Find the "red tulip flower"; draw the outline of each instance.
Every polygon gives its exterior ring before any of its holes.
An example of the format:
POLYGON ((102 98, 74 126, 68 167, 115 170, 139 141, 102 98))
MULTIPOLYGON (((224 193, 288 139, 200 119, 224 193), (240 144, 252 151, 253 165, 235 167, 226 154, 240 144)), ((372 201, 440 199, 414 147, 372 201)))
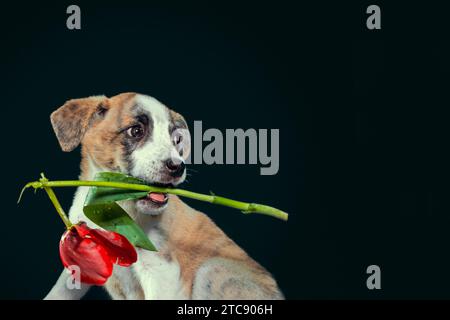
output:
POLYGON ((80 269, 80 280, 84 283, 98 285, 103 285, 112 274, 114 264, 127 267, 137 261, 137 254, 135 249, 131 243, 123 236, 115 232, 89 228, 85 222, 81 222, 68 229, 63 235, 60 242, 60 256, 64 266, 66 268, 72 265, 77 265, 80 269))

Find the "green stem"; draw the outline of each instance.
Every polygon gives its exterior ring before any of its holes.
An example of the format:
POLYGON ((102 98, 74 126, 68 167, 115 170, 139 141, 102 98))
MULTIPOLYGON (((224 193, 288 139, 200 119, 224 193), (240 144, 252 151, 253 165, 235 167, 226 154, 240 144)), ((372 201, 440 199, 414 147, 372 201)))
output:
POLYGON ((45 190, 53 204, 56 210, 63 221, 67 229, 69 229, 73 226, 69 219, 65 213, 56 196, 52 188, 51 187, 43 186, 44 191, 45 190))
MULTIPOLYGON (((40 179, 40 181, 31 182, 26 185, 22 191, 27 188, 32 187, 36 189, 43 188, 48 192, 47 189, 50 188, 50 193, 52 187, 74 187, 85 186, 108 187, 141 191, 167 193, 189 198, 202 201, 225 206, 241 210, 244 214, 257 213, 267 215, 286 221, 288 220, 288 215, 287 213, 273 207, 255 203, 247 203, 213 195, 207 195, 193 192, 181 189, 171 188, 165 188, 146 185, 125 183, 119 182, 71 180, 63 181, 49 181, 46 179, 40 179)), ((57 201, 56 197, 53 198, 58 202, 57 201)))

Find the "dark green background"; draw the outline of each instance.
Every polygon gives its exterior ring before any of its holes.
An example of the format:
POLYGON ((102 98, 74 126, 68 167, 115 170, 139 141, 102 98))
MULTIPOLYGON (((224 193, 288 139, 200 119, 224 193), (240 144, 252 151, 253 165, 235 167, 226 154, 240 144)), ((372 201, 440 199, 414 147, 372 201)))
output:
MULTIPOLYGON (((112 95, 126 91, 136 91, 154 96, 183 114, 192 126, 193 120, 202 120, 204 128, 280 128, 280 170, 276 176, 260 176, 258 166, 191 166, 195 171, 183 187, 200 192, 210 191, 233 198, 270 204, 290 212, 290 221, 286 223, 263 216, 245 216, 236 211, 193 201, 186 202, 208 214, 225 232, 274 275, 287 298, 450 298, 448 146, 450 52, 447 8, 429 1, 382 3, 382 30, 370 31, 365 26, 367 2, 329 1, 257 2, 253 3, 169 2, 76 2, 82 9, 82 31, 67 31, 65 8, 73 2, 60 1, 50 4, 41 1, 31 4, 2 5, 0 22, 1 50, 2 203, 1 234, 2 242, 0 299, 41 299, 48 291, 62 270, 57 246, 64 227, 45 194, 28 191, 19 207, 15 204, 21 185, 37 178, 42 170, 52 179, 75 179, 79 172, 79 150, 66 154, 60 150, 49 123, 49 114, 68 99, 98 94, 112 95), (382 291, 369 291, 366 287, 366 267, 372 264, 380 265, 382 272, 382 291)), ((65 209, 70 207, 73 189, 57 190, 65 209)), ((86 297, 91 299, 107 297, 97 288, 86 297)))

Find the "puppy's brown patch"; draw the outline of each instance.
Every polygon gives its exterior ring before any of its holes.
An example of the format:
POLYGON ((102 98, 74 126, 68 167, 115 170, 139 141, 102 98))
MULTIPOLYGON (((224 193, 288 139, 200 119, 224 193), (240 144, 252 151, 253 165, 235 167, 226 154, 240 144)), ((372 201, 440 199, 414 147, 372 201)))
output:
POLYGON ((126 93, 107 99, 103 102, 103 106, 107 109, 104 119, 100 122, 94 124, 86 133, 82 142, 82 175, 88 175, 89 167, 88 159, 94 162, 93 164, 99 167, 112 171, 119 171, 126 172, 127 165, 125 156, 126 150, 124 140, 126 138, 123 133, 118 131, 119 128, 125 128, 133 123, 134 119, 130 109, 134 106, 134 102, 135 93, 126 93))

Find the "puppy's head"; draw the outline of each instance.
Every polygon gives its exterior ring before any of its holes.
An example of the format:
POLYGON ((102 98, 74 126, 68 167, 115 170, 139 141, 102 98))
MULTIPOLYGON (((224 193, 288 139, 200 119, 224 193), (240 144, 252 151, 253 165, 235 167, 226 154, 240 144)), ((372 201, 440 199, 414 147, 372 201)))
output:
MULTIPOLYGON (((166 186, 174 186, 184 181, 186 174, 184 162, 190 151, 190 138, 184 118, 155 99, 149 96, 133 93, 125 93, 110 98, 99 96, 80 99, 69 100, 61 107, 51 114, 51 122, 61 147, 65 151, 71 151, 81 144, 83 157, 82 166, 82 177, 92 178, 96 172, 106 171, 121 172, 144 180, 150 184, 166 186)), ((151 193, 147 198, 138 200, 136 204, 139 211, 148 214, 156 214, 160 212, 166 207, 168 199, 166 194, 151 193)))

